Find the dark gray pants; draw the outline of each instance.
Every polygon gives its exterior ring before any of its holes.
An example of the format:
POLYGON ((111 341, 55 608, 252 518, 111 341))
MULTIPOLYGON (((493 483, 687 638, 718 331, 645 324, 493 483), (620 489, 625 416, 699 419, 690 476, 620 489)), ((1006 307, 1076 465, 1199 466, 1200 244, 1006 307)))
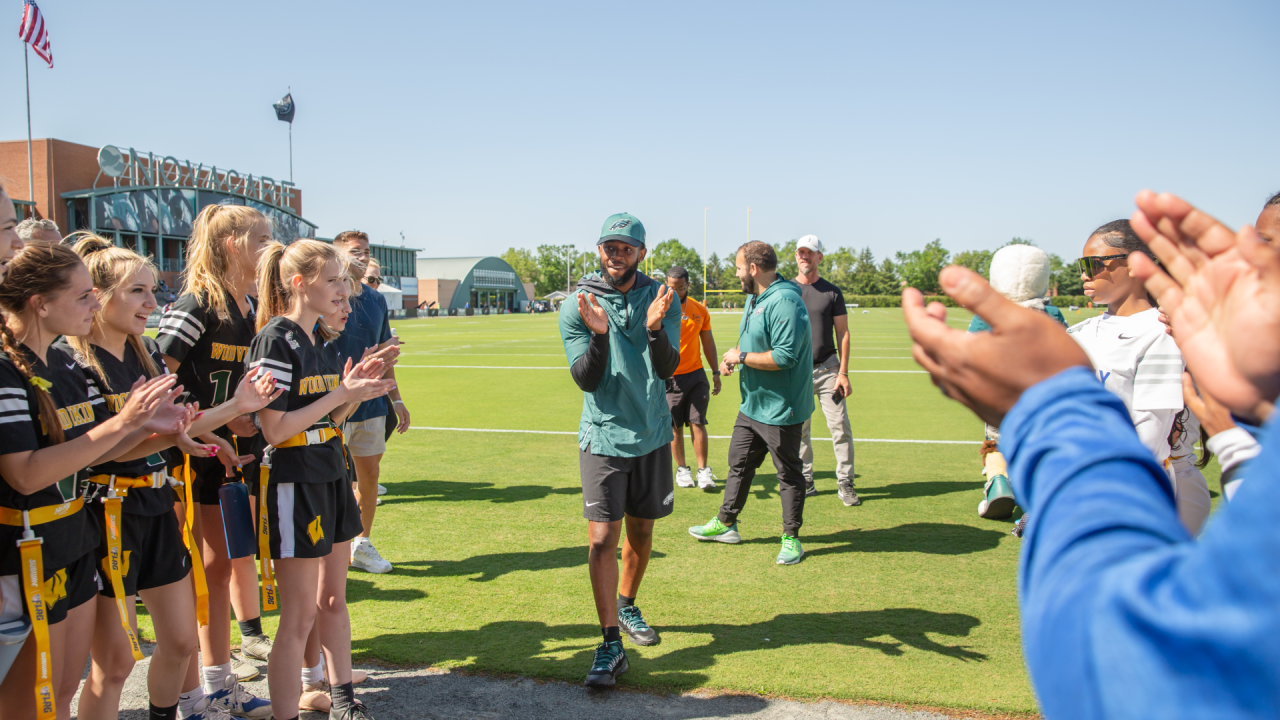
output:
POLYGON ((745 505, 755 473, 767 454, 771 455, 778 472, 779 489, 783 510, 783 533, 797 538, 803 521, 803 509, 805 501, 805 483, 800 452, 803 423, 781 426, 760 423, 739 412, 732 434, 728 456, 729 469, 724 498, 718 517, 726 525, 734 523, 745 505))

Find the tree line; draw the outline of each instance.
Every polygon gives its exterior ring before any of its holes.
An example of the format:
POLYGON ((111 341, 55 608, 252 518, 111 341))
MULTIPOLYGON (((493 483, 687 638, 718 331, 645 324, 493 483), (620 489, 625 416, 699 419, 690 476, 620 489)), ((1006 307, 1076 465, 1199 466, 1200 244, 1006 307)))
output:
MULTIPOLYGON (((952 254, 936 238, 921 249, 908 252, 899 251, 878 261, 870 248, 841 247, 825 253, 820 274, 850 296, 897 295, 903 286, 913 286, 928 295, 941 294, 937 276, 947 264, 963 265, 988 278, 991 260, 995 250, 969 250, 952 254)), ((595 251, 581 251, 569 245, 541 245, 535 250, 511 247, 500 256, 512 266, 523 282, 533 283, 538 296, 570 288, 583 276, 599 270, 599 260, 595 251)), ((691 295, 701 297, 704 285, 711 291, 740 291, 733 255, 721 257, 714 253, 707 258, 705 277, 702 259, 697 251, 673 237, 651 248, 641 270, 649 273, 680 264, 689 271, 691 295)), ((1069 263, 1051 252, 1051 292, 1061 295, 1078 295, 1082 293, 1082 281, 1074 263, 1069 263)), ((795 255, 797 240, 774 245, 778 255, 780 276, 793 279, 798 273, 795 255)), ((1016 237, 1000 246, 1014 244, 1035 244, 1030 240, 1016 237)))

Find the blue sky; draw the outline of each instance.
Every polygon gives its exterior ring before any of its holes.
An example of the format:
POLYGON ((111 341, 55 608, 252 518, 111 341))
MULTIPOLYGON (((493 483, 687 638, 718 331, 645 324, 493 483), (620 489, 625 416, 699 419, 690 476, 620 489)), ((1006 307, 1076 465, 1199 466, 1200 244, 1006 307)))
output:
MULTIPOLYGON (((304 192, 304 213, 326 236, 357 226, 387 245, 407 241, 434 256, 499 253, 507 247, 569 242, 589 249, 606 215, 627 210, 645 221, 651 241, 675 237, 701 249, 704 207, 709 207, 709 250, 723 254, 747 239, 747 206, 751 206, 751 238, 777 242, 813 232, 830 245, 871 246, 879 258, 939 238, 950 251, 995 247, 1016 235, 1073 258, 1094 226, 1131 213, 1133 193, 1145 187, 1179 192, 1231 224, 1252 222, 1266 197, 1280 188, 1278 4, 1261 2, 1059 3, 563 3, 113 2, 44 0, 57 69, 32 63, 33 133, 93 145, 116 144, 278 178, 288 178, 287 126, 275 120, 270 106, 291 86, 299 109, 294 131, 294 178, 304 192)), ((0 139, 25 138, 20 45, 12 33, 0 91, 9 101, 0 117, 0 139)), ((5 0, 15 31, 23 3, 5 0)))

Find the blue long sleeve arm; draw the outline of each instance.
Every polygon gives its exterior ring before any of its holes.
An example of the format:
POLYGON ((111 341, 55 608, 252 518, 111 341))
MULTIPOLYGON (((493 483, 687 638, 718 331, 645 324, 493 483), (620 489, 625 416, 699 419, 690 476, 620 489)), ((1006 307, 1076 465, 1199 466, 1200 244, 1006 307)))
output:
POLYGON ((1231 718, 1280 716, 1280 563, 1280 525, 1275 517, 1280 498, 1280 443, 1268 443, 1251 467, 1251 479, 1234 502, 1218 514, 1196 543, 1182 528, 1162 469, 1138 440, 1124 405, 1085 369, 1071 369, 1028 390, 1002 423, 1000 447, 1008 458, 1016 495, 1031 517, 1020 560, 1019 590, 1026 661, 1046 718, 1231 718))

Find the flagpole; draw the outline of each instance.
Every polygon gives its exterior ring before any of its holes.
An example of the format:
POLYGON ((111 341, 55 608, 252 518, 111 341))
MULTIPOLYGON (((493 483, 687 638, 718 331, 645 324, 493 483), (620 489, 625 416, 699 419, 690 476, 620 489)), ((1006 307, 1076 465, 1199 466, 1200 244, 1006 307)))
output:
POLYGON ((289 121, 289 145, 290 183, 293 183, 292 155, 292 121, 289 121))
POLYGON ((709 208, 704 207, 704 250, 703 257, 704 265, 703 282, 704 286, 703 299, 703 304, 706 305, 706 300, 708 280, 707 271, 708 266, 707 261, 707 213, 709 208))
POLYGON ((30 107, 29 74, 29 62, 28 58, 29 52, 28 44, 24 41, 24 73, 26 81, 26 102, 28 133, 27 146, 28 144, 28 169, 29 195, 32 202, 35 202, 33 175, 32 146, 31 114, 30 107))

